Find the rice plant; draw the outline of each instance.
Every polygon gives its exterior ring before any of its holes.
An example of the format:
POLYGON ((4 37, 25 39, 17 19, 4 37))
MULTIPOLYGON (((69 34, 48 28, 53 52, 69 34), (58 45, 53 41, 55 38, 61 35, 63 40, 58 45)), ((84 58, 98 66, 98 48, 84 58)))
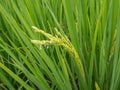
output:
POLYGON ((120 0, 0 0, 0 90, 119 90, 120 88, 120 52, 120 5, 120 0))

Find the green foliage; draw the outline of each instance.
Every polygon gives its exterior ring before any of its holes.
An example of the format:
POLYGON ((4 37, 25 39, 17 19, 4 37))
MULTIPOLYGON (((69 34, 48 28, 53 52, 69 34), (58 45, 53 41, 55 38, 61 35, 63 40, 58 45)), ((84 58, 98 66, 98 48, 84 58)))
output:
POLYGON ((45 90, 120 90, 120 84, 120 48, 120 0, 0 0, 0 89, 5 90, 25 90, 38 90, 36 89, 45 90), (34 30, 41 33, 35 33, 32 29, 32 25, 34 30), (57 32, 54 28, 58 28, 57 32))

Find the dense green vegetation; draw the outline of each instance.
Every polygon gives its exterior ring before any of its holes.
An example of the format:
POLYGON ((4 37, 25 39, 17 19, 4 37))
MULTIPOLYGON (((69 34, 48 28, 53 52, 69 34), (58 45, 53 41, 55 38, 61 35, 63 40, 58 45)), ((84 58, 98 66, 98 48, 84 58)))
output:
POLYGON ((120 90, 120 0, 0 0, 0 90, 120 90))

